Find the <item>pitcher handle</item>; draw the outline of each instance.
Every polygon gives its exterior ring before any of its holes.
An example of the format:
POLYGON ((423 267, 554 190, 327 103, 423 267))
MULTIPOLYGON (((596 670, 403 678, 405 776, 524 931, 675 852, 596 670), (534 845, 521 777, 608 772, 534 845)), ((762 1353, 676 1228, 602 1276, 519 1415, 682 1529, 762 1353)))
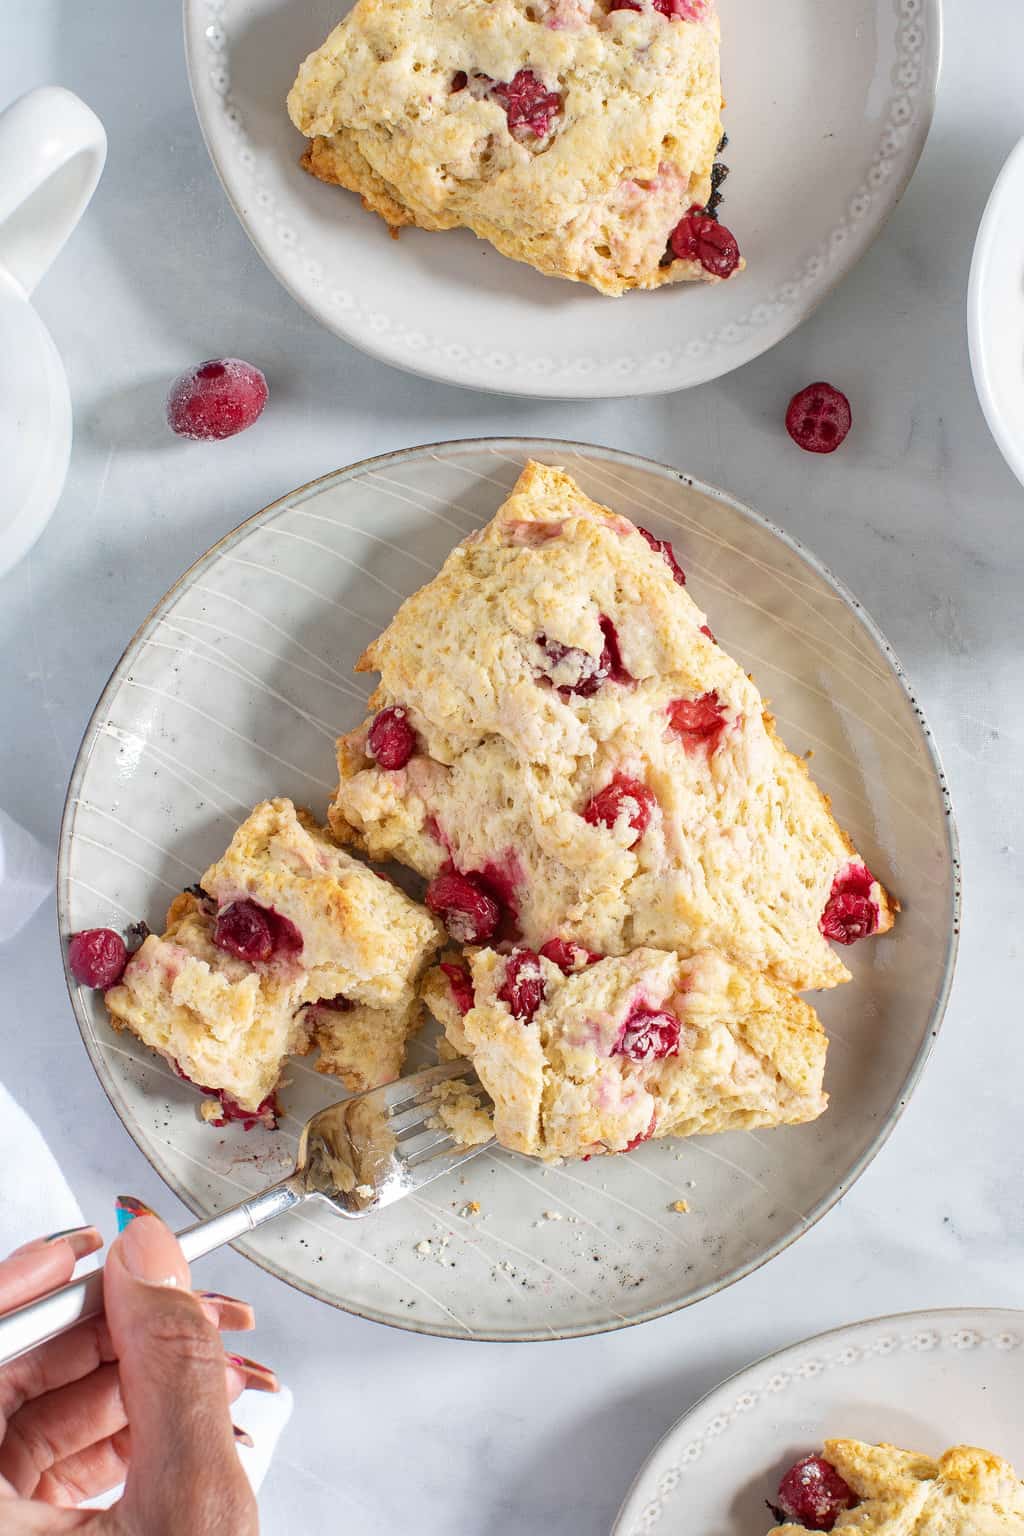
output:
POLYGON ((107 142, 102 122, 80 98, 61 87, 41 87, 21 96, 0 115, 0 264, 29 295, 72 233, 92 196, 105 163, 107 142))

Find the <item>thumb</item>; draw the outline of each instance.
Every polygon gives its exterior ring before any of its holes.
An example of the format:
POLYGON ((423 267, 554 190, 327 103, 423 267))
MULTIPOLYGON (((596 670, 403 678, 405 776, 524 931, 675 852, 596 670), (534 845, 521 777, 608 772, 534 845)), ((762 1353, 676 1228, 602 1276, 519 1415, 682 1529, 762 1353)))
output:
POLYGON ((189 1289, 189 1270, 176 1238, 159 1218, 150 1213, 134 1218, 109 1250, 104 1272, 104 1296, 108 1326, 118 1358, 122 1397, 131 1435, 131 1453, 124 1499, 117 1509, 117 1527, 148 1536, 180 1536, 180 1532, 230 1531, 235 1536, 255 1536, 257 1523, 254 1499, 237 1455, 231 1422, 223 1350, 218 1332, 189 1289))

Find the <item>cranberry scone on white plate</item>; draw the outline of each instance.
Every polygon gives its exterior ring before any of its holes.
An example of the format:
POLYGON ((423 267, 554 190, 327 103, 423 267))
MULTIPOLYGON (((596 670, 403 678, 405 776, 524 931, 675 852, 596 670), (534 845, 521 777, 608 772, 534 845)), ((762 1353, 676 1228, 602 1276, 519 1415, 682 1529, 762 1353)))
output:
POLYGON ((849 1531, 864 1536, 1020 1536, 1024 1531, 1024 1486, 1010 1463, 988 1451, 962 1444, 949 1449, 937 1460, 884 1443, 875 1445, 853 1440, 826 1440, 822 1455, 808 1455, 788 1470, 771 1505, 778 1521, 769 1536, 796 1536, 805 1531, 849 1531))
POLYGON ((494 1134, 512 1150, 550 1160, 626 1151, 655 1136, 682 1136, 814 1121, 828 1103, 822 1088, 827 1039, 811 1007, 796 994, 709 951, 689 957, 651 948, 597 960, 566 956, 570 969, 523 947, 504 953, 487 948, 468 951, 468 969, 450 961, 427 972, 423 994, 456 1051, 470 1058, 493 1104, 494 1134))
POLYGON ((718 184, 726 169, 714 163, 722 139, 719 24, 713 0, 358 0, 348 15, 302 65, 287 101, 292 122, 311 142, 302 163, 316 178, 351 189, 394 229, 410 223, 431 231, 466 226, 506 255, 546 273, 586 283, 608 295, 684 280, 720 281, 743 268, 737 242, 717 219, 718 184))
POLYGON ((320 1046, 318 1069, 339 1075, 351 1089, 370 1088, 399 1075, 407 1038, 422 1018, 416 991, 421 972, 438 951, 441 933, 436 919, 397 888, 339 848, 311 816, 284 798, 259 804, 236 831, 225 855, 207 870, 198 886, 174 899, 163 936, 149 935, 129 961, 119 984, 104 994, 114 1026, 128 1029, 168 1059, 181 1074, 221 1101, 203 1108, 208 1118, 272 1119, 274 1090, 287 1057, 320 1046))
POLYGON ((460 944, 519 939, 532 949, 571 942, 598 956, 652 947, 693 954, 708 947, 796 989, 831 987, 850 976, 830 940, 843 945, 892 927, 894 905, 836 822, 803 763, 782 745, 752 679, 716 642, 669 545, 587 498, 566 472, 531 462, 493 521, 455 547, 437 577, 410 598, 357 664, 382 676, 370 702, 375 715, 339 741, 339 788, 329 814, 333 831, 374 858, 396 858, 429 879, 426 900, 460 944))

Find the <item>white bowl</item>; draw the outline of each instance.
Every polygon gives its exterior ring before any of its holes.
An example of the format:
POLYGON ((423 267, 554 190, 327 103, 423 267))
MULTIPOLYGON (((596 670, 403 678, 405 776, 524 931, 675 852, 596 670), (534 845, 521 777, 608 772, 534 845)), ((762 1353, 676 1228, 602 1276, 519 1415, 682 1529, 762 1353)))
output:
POLYGON ((1024 485, 1024 139, 1020 140, 1006 161, 996 181, 983 214, 976 241, 969 280, 967 311, 969 350, 976 391, 991 433, 1014 474, 1024 485))

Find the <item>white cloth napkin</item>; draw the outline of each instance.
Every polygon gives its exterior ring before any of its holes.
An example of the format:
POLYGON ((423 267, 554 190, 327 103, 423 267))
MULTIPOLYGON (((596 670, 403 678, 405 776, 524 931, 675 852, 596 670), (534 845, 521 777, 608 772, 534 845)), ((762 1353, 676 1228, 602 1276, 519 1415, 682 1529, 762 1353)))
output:
MULTIPOLYGON (((84 1220, 80 1207, 38 1128, 0 1083, 0 1256, 36 1236, 82 1225, 84 1220), (23 1169, 33 1168, 32 1181, 24 1180, 23 1169)), ((254 1448, 239 1447, 239 1454, 254 1490, 258 1490, 266 1474, 279 1437, 290 1416, 293 1404, 292 1394, 285 1388, 277 1395, 245 1393, 232 1408, 233 1421, 248 1432, 254 1441, 254 1448)), ((119 1496, 119 1489, 92 1502, 94 1507, 106 1507, 119 1496)))

